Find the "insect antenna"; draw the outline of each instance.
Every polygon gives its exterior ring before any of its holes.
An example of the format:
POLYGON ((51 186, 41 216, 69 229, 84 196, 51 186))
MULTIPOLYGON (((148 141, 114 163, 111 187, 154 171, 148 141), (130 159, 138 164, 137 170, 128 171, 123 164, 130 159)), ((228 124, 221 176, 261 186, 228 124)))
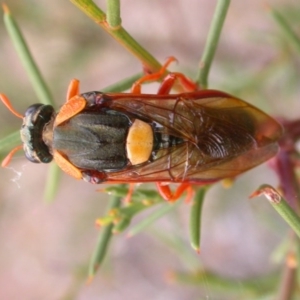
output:
POLYGON ((15 153, 23 148, 23 145, 19 145, 17 146, 11 150, 8 154, 3 160, 1 164, 2 167, 4 168, 8 166, 11 160, 15 153))
POLYGON ((3 103, 8 109, 9 111, 19 118, 23 119, 23 115, 19 114, 12 106, 11 102, 9 100, 4 94, 0 94, 0 99, 3 103))
MULTIPOLYGON (((23 116, 16 111, 12 106, 11 102, 9 100, 4 94, 0 94, 0 99, 10 112, 19 118, 23 119, 23 116)), ((14 154, 18 151, 22 149, 22 145, 19 145, 10 151, 9 153, 4 159, 1 164, 2 167, 7 167, 9 164, 14 154)))

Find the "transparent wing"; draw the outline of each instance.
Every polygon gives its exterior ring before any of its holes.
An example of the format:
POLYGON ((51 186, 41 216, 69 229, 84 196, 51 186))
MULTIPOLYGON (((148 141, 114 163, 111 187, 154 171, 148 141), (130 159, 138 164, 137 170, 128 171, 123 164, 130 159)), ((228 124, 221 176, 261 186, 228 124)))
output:
POLYGON ((168 149, 161 150, 157 159, 138 166, 129 167, 121 172, 109 173, 109 180, 142 182, 149 181, 187 182, 203 183, 216 181, 224 178, 233 177, 267 160, 276 154, 278 147, 276 142, 282 133, 282 128, 276 121, 258 109, 247 103, 222 92, 208 90, 191 93, 162 96, 114 94, 113 100, 110 107, 114 109, 123 111, 133 116, 150 122, 154 121, 167 128, 169 134, 183 138, 186 142, 168 149))
POLYGON ((179 94, 162 96, 149 95, 121 94, 115 94, 121 96, 114 96, 112 101, 111 108, 124 111, 144 120, 154 121, 169 129, 170 134, 184 138, 196 144, 204 144, 212 138, 224 137, 235 144, 239 143, 241 138, 245 137, 250 140, 255 141, 260 147, 278 140, 282 133, 282 128, 275 120, 257 108, 241 100, 219 91, 209 90, 205 90, 192 93, 179 94))
POLYGON ((260 148, 252 149, 236 157, 224 159, 219 158, 215 159, 208 158, 204 161, 199 160, 198 149, 186 143, 176 147, 155 161, 141 165, 130 167, 120 172, 108 173, 108 181, 133 182, 151 182, 155 181, 168 182, 188 182, 198 184, 211 183, 226 178, 234 177, 241 173, 258 165, 269 159, 276 154, 278 150, 278 146, 274 143, 260 148))

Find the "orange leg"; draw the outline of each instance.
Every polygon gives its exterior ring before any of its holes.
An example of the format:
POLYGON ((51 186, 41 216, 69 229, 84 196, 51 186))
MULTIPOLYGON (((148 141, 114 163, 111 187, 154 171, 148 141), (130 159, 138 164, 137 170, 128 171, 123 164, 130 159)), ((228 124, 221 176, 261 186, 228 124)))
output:
POLYGON ((176 78, 177 79, 178 79, 183 88, 187 91, 190 92, 199 90, 199 88, 195 82, 194 82, 183 74, 178 72, 174 72, 171 74, 174 74, 176 78))
POLYGON ((170 92, 175 83, 176 79, 176 75, 175 77, 174 73, 170 73, 165 77, 160 86, 157 93, 159 95, 168 95, 170 92))
MULTIPOLYGON (((182 195, 185 191, 187 193, 185 198, 185 202, 188 203, 190 202, 194 195, 194 189, 193 189, 191 184, 187 183, 181 183, 174 192, 171 191, 170 186, 160 182, 156 182, 156 185, 159 193, 162 197, 165 200, 172 203, 172 202, 176 202, 182 195)), ((135 188, 136 183, 131 183, 120 181, 107 181, 103 180, 101 181, 107 184, 129 184, 129 188, 127 193, 124 199, 124 203, 130 203, 131 198, 134 191, 134 186, 135 188)), ((102 183, 94 179, 98 176, 97 175, 96 172, 91 175, 90 173, 88 177, 93 179, 91 180, 87 180, 85 181, 96 183, 102 183)))
MULTIPOLYGON (((162 95, 169 94, 176 80, 178 79, 180 83, 184 90, 189 91, 194 91, 198 89, 197 85, 191 80, 181 73, 177 72, 173 72, 175 73, 171 73, 164 78, 160 87, 157 94, 162 95)), ((142 77, 138 80, 132 85, 131 92, 135 94, 141 94, 141 85, 146 82, 150 82, 159 80, 163 77, 168 67, 172 62, 177 60, 173 57, 170 57, 158 72, 150 74, 148 74, 142 77)))
POLYGON ((131 92, 135 94, 141 94, 141 85, 146 82, 150 82, 159 80, 164 74, 166 71, 169 65, 174 61, 176 61, 177 60, 173 57, 170 57, 158 72, 150 74, 148 74, 144 76, 139 79, 132 85, 131 92))
POLYGON ((133 194, 135 185, 135 183, 129 183, 129 186, 127 194, 124 199, 124 202, 125 204, 129 204, 131 202, 131 198, 133 194))
POLYGON ((55 126, 57 126, 64 122, 77 114, 85 108, 87 104, 85 99, 84 98, 79 96, 79 89, 80 81, 76 79, 72 79, 68 87, 66 98, 66 102, 61 108, 55 119, 55 126))
POLYGON ((177 79, 180 83, 185 90, 190 91, 196 91, 198 88, 196 84, 184 75, 182 73, 174 72, 167 75, 162 82, 157 94, 160 95, 165 95, 169 94, 174 85, 177 79))
POLYGON ((187 195, 185 199, 186 202, 189 202, 192 198, 194 194, 194 191, 192 187, 189 183, 181 183, 173 193, 168 185, 165 185, 160 182, 156 182, 156 184, 158 191, 160 194, 166 201, 173 202, 177 201, 186 190, 187 194, 187 195))
POLYGON ((70 100, 73 97, 77 95, 79 95, 80 91, 79 92, 79 87, 80 83, 79 80, 75 79, 72 79, 68 87, 66 98, 66 102, 70 100))

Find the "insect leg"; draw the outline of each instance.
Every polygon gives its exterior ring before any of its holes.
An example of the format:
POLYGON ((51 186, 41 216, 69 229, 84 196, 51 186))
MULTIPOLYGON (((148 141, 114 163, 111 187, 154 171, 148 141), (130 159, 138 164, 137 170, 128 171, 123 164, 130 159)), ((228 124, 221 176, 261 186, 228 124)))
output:
POLYGON ((168 185, 164 185, 160 183, 162 182, 156 182, 156 184, 158 191, 160 194, 166 201, 173 202, 177 201, 186 190, 187 194, 185 201, 190 201, 194 193, 194 192, 191 185, 188 183, 181 183, 173 193, 168 185))
POLYGON ((79 93, 79 87, 80 83, 79 80, 75 79, 72 79, 68 87, 67 95, 66 97, 66 101, 68 101, 73 97, 77 95, 79 95, 80 91, 79 93))
POLYGON ((186 92, 196 91, 198 89, 197 85, 190 79, 181 73, 175 72, 168 74, 163 80, 157 94, 160 95, 165 95, 169 94, 176 81, 177 79, 186 92))
POLYGON ((74 116, 84 109, 86 106, 86 100, 83 98, 79 96, 79 80, 75 79, 73 79, 70 83, 68 89, 66 98, 66 102, 62 107, 56 117, 55 122, 55 126, 57 126, 74 116))
POLYGON ((131 198, 133 194, 135 186, 135 183, 129 183, 129 186, 127 194, 124 199, 124 203, 127 204, 131 202, 131 198))
POLYGON ((196 83, 187 77, 183 74, 178 72, 174 72, 171 74, 174 74, 176 78, 177 79, 178 79, 183 88, 187 91, 190 92, 199 90, 199 88, 196 83))
POLYGON ((170 73, 164 78, 158 90, 157 94, 160 95, 165 95, 169 94, 172 88, 173 87, 177 77, 176 77, 175 73, 170 73))
POLYGON ((131 93, 140 94, 141 94, 141 84, 145 83, 146 82, 150 82, 159 80, 165 73, 169 65, 174 61, 176 61, 177 60, 173 57, 169 57, 165 64, 162 67, 159 71, 154 73, 145 75, 139 79, 133 84, 131 89, 131 93))

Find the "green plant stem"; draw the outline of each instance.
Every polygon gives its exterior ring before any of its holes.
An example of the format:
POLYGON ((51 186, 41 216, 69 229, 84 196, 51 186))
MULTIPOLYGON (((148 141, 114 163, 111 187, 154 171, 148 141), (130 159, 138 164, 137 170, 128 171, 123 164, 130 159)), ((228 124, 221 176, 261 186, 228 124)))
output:
MULTIPOLYGON (((105 257, 107 250, 109 244, 112 237, 112 231, 114 226, 115 225, 111 223, 103 228, 100 233, 98 238, 98 242, 97 243, 96 248, 91 258, 91 260, 89 266, 89 272, 88 270, 89 279, 92 279, 98 268, 102 262, 105 257)), ((113 209, 118 208, 121 204, 121 199, 123 198, 117 197, 112 197, 109 203, 108 212, 113 209)))
POLYGON ((46 203, 51 203, 54 199, 58 190, 59 185, 62 173, 60 168, 59 168, 57 164, 53 163, 51 163, 48 172, 47 176, 46 185, 44 193, 44 198, 46 203))
POLYGON ((214 14, 213 18, 208 34, 206 43, 204 48, 202 57, 200 63, 200 69, 196 81, 199 86, 204 89, 208 87, 208 77, 210 69, 217 47, 220 36, 223 26, 227 12, 231 0, 218 0, 218 2, 214 14))
POLYGON ((262 185, 249 197, 254 197, 262 195, 266 196, 272 206, 286 222, 294 231, 300 239, 300 219, 299 217, 286 201, 272 186, 268 185, 262 185))
POLYGON ((234 297, 231 299, 258 299, 258 296, 261 295, 266 294, 272 291, 274 286, 278 281, 278 275, 277 273, 266 276, 253 279, 240 280, 239 283, 243 288, 241 289, 237 289, 237 284, 236 280, 231 280, 217 275, 213 273, 204 271, 205 272, 197 272, 189 273, 179 272, 174 272, 170 274, 170 279, 175 282, 195 285, 199 287, 204 286, 208 289, 227 295, 231 295, 240 293, 244 296, 242 298, 234 297), (258 290, 257 285, 259 281, 260 287, 258 290))
MULTIPOLYGON (((78 7, 87 15, 99 25, 108 33, 119 43, 122 45, 130 52, 141 61, 144 67, 147 71, 154 72, 158 71, 161 67, 161 65, 151 54, 132 38, 129 34, 120 24, 116 27, 110 27, 105 13, 99 8, 97 6, 93 1, 89 0, 69 0, 78 7)), ((119 9, 119 7, 115 4, 110 6, 110 15, 118 15, 118 12, 113 12, 112 9, 119 9)))
POLYGON ((120 8, 120 0, 106 0, 107 8, 107 22, 110 28, 116 28, 121 25, 120 8))
POLYGON ((289 43, 294 46, 294 47, 300 55, 300 39, 295 32, 288 23, 286 19, 276 10, 274 9, 270 9, 271 14, 273 18, 280 27, 289 43))
POLYGON ((122 92, 131 88, 132 84, 144 75, 142 73, 138 73, 138 74, 132 76, 120 81, 105 88, 101 89, 101 91, 105 93, 114 92, 122 92))
POLYGON ((199 188, 192 202, 190 216, 190 239, 192 248, 198 252, 199 254, 200 250, 200 245, 201 225, 201 216, 202 208, 204 201, 205 194, 207 189, 206 187, 201 187, 203 188, 199 188))
POLYGON ((171 211, 176 207, 179 202, 178 200, 177 202, 173 204, 169 203, 165 203, 161 205, 161 207, 148 216, 146 217, 140 222, 132 227, 128 233, 127 237, 131 237, 141 232, 146 229, 146 228, 152 224, 157 220, 171 211))
POLYGON ((7 30, 13 43, 17 53, 30 79, 32 85, 38 98, 41 102, 45 104, 49 104, 53 105, 53 102, 51 94, 32 56, 20 29, 18 25, 11 14, 7 6, 3 4, 4 14, 4 22, 7 30))
POLYGON ((8 135, 0 140, 0 154, 5 153, 9 151, 15 146, 19 144, 20 144, 20 132, 18 131, 16 131, 8 135))

